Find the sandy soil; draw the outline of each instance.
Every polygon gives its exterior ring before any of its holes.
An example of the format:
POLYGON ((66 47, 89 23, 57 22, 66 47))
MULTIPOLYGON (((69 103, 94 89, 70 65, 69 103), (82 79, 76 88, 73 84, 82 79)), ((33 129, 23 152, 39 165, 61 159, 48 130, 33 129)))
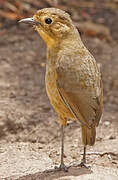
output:
MULTIPOLYGON (((57 116, 50 104, 45 89, 45 84, 44 79, 46 58, 45 54, 46 48, 43 42, 32 28, 23 25, 12 27, 6 30, 0 38, 0 111, 0 154, 2 154, 2 149, 9 149, 9 143, 13 144, 13 149, 19 143, 28 143, 37 150, 35 151, 46 153, 53 163, 55 165, 59 164, 60 156, 59 158, 60 138, 60 129, 57 120, 57 116)), ((95 57, 101 69, 103 78, 104 92, 104 112, 99 126, 97 130, 97 135, 95 147, 88 147, 87 164, 92 166, 96 165, 116 169, 118 168, 118 95, 118 50, 117 39, 115 39, 110 43, 101 40, 97 38, 92 38, 81 36, 85 44, 95 57)), ((65 162, 72 165, 75 161, 79 163, 82 157, 82 153, 83 147, 81 141, 81 130, 79 124, 75 121, 73 122, 69 122, 65 130, 65 162)), ((34 179, 43 179, 50 175, 45 174, 43 175, 39 173, 34 176, 33 174, 34 179)), ((76 168, 72 167, 71 172, 76 173, 76 168)), ((28 175, 22 179, 30 179, 31 175, 28 175)), ((61 177, 62 174, 58 173, 56 177, 61 177)), ((112 36, 116 38, 115 32, 112 36)), ((84 170, 79 171, 84 174, 84 170)), ((0 159, 0 165, 2 162, 0 159)))

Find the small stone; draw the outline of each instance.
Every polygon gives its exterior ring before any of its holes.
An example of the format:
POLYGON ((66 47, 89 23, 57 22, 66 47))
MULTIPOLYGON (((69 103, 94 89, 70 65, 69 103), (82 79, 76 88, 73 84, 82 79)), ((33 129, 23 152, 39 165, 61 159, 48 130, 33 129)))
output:
POLYGON ((114 135, 113 135, 109 136, 109 138, 110 140, 115 139, 116 139, 116 136, 114 135))
POLYGON ((110 124, 110 122, 109 121, 105 121, 104 124, 105 126, 109 126, 110 124))
POLYGON ((102 137, 98 137, 97 136, 96 141, 102 141, 103 138, 102 137))

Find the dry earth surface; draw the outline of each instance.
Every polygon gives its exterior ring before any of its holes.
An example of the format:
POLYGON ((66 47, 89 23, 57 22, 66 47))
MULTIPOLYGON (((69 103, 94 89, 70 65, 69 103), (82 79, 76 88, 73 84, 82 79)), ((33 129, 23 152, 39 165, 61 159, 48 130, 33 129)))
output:
POLYGON ((61 179, 70 180, 80 180, 78 179, 87 180, 117 180, 118 178, 118 45, 118 41, 116 38, 116 31, 114 30, 113 36, 113 41, 108 43, 107 41, 101 40, 96 37, 92 38, 82 36, 84 43, 96 58, 96 60, 100 67, 102 72, 104 89, 104 110, 102 118, 98 128, 97 129, 97 135, 95 147, 87 147, 87 165, 91 167, 89 169, 73 166, 81 161, 83 147, 81 141, 81 130, 79 124, 75 121, 69 121, 65 131, 65 163, 69 166, 71 166, 68 173, 60 172, 46 172, 46 170, 55 168, 53 167, 59 164, 60 158, 60 129, 57 120, 57 116, 50 104, 45 89, 45 83, 44 79, 46 58, 45 52, 46 48, 43 42, 33 29, 29 26, 27 27, 23 25, 19 26, 17 25, 6 30, 0 38, 0 117, 0 179, 11 180, 19 179, 20 180, 50 180, 54 179, 63 180, 61 179))

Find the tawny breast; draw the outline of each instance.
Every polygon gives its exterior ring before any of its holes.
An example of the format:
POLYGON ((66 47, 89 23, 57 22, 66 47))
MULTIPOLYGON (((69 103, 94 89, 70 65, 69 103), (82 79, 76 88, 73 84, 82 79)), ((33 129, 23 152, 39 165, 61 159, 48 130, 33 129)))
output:
POLYGON ((49 71, 46 72, 46 78, 45 76, 46 85, 46 89, 50 102, 58 114, 60 116, 66 118, 74 118, 73 114, 71 112, 67 106, 65 104, 61 98, 58 91, 56 81, 56 72, 53 68, 53 70, 49 71))

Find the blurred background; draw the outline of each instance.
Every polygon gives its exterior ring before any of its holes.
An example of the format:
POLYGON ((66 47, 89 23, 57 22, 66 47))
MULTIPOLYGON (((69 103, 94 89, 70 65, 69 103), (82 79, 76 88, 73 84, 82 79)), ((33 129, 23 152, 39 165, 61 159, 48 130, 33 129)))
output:
MULTIPOLYGON (((39 143, 41 148, 44 148, 46 152, 51 149, 50 157, 52 158, 54 162, 57 162, 59 158, 58 149, 60 137, 59 128, 57 121, 57 116, 50 104, 45 91, 45 85, 44 78, 46 62, 46 48, 44 43, 31 26, 17 23, 21 18, 31 17, 39 9, 46 7, 55 7, 66 11, 71 15, 73 22, 77 28, 85 45, 94 56, 101 70, 104 90, 104 112, 98 129, 97 138, 95 149, 103 151, 102 147, 106 147, 106 151, 110 149, 115 151, 117 145, 118 148, 118 0, 48 0, 0 0, 0 142, 3 144, 10 142, 14 143, 18 142, 39 143)), ((69 147, 66 151, 69 157, 71 153, 71 160, 74 159, 80 160, 77 154, 78 150, 77 147, 75 153, 75 144, 77 144, 82 151, 80 127, 77 122, 73 122, 69 122, 66 131, 66 142, 69 147)), ((97 164, 107 164, 107 166, 113 166, 118 167, 118 156, 114 156, 109 159, 106 154, 102 159, 97 160, 97 164)), ((89 162, 99 158, 96 156, 89 158, 89 162)), ((67 157, 65 161, 70 161, 67 157)))

